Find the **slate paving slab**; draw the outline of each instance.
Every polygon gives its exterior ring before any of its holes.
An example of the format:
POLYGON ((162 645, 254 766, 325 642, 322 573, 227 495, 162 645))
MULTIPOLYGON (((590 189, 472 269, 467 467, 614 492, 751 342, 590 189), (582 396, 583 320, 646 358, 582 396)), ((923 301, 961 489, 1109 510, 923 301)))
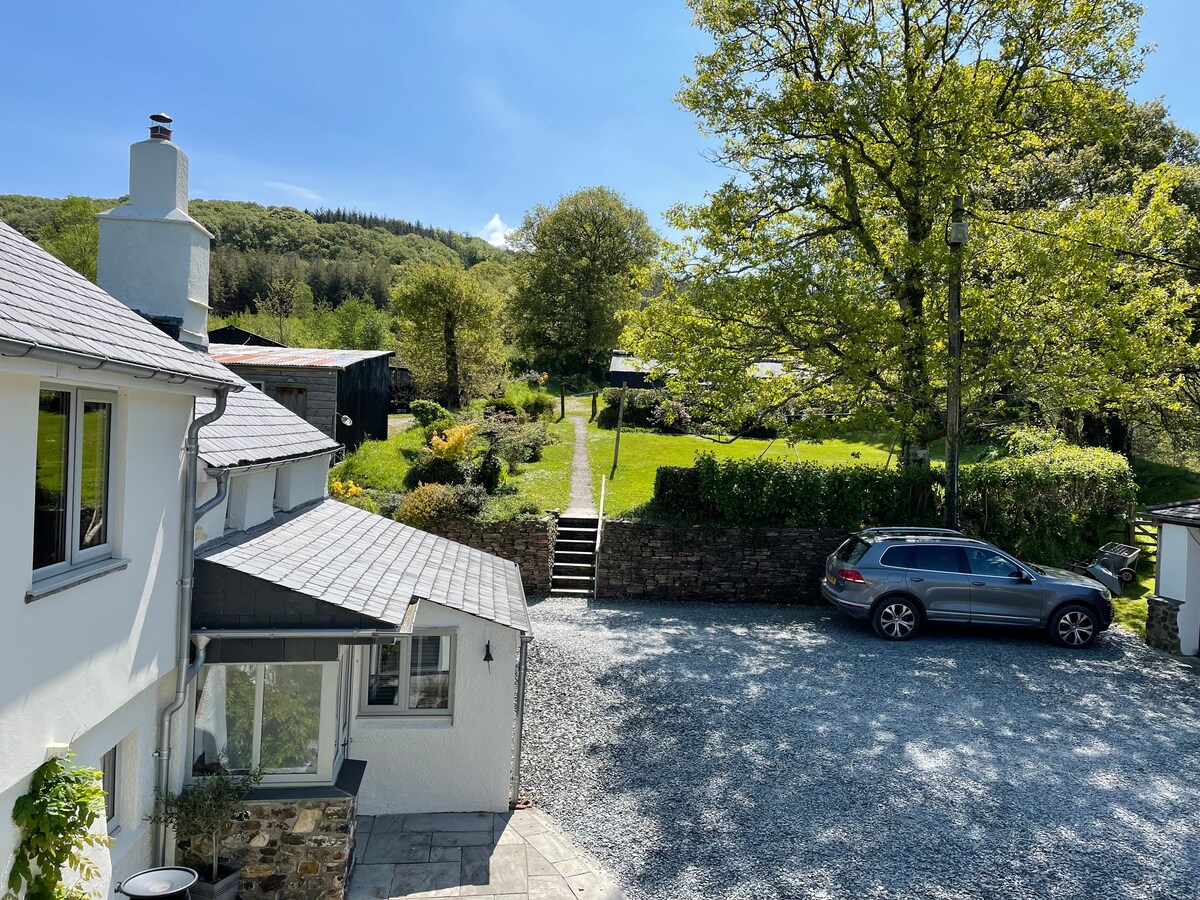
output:
POLYGON ((362 861, 355 868, 346 896, 347 900, 414 900, 418 898, 461 897, 482 900, 624 900, 623 892, 593 857, 577 847, 546 814, 538 810, 521 810, 509 814, 457 813, 359 817, 359 841, 355 856, 362 861))

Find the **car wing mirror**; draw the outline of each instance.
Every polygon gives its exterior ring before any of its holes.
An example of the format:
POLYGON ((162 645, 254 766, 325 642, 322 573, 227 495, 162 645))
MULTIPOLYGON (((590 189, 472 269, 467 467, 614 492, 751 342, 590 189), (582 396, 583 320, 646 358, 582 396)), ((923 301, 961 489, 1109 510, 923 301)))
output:
POLYGON ((1010 575, 1019 582, 1025 584, 1033 584, 1033 578, 1026 572, 1022 570, 1017 570, 1010 575))

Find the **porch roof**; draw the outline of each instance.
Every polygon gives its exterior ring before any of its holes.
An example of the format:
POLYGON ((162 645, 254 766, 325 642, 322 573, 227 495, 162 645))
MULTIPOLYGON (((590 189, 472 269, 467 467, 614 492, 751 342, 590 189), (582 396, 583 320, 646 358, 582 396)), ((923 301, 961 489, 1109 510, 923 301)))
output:
POLYGON ((1146 508, 1146 515, 1154 521, 1197 527, 1200 527, 1200 498, 1150 506, 1146 508))
POLYGON ((328 498, 290 513, 279 513, 272 522, 250 531, 234 533, 199 550, 197 557, 387 624, 402 625, 412 597, 418 597, 528 633, 530 626, 519 568, 512 562, 328 498))

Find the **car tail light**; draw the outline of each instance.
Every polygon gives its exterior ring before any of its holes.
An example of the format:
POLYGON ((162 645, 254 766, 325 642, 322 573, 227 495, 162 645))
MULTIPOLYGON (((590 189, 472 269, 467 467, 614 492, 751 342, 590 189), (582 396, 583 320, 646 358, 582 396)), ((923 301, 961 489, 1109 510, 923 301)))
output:
POLYGON ((847 582, 865 584, 865 580, 857 570, 845 568, 841 568, 837 573, 837 577, 847 582))

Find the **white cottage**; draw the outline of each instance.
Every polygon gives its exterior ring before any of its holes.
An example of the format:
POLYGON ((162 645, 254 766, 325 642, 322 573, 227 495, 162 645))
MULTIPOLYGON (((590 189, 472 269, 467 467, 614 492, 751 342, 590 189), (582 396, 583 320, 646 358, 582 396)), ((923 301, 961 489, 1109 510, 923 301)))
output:
POLYGON ((1147 641, 1158 648, 1173 653, 1190 656, 1200 655, 1200 499, 1147 507, 1146 515, 1158 526, 1156 562, 1155 594, 1148 599, 1147 641))
MULTIPOLYGON (((231 835, 226 852, 242 867, 245 898, 338 895, 352 860, 354 814, 506 809, 519 790, 520 708, 530 621, 515 564, 326 498, 327 468, 337 443, 206 356, 209 235, 187 212, 187 160, 161 119, 131 151, 130 205, 100 215, 99 290, 5 227, 0 235, 0 412, 7 412, 0 447, 23 477, 3 485, 4 508, 33 510, 5 520, 0 597, 25 598, 19 615, 2 612, 9 652, 0 653, 0 734, 19 734, 20 754, 0 753, 0 809, 8 809, 50 747, 70 744, 83 762, 115 766, 112 868, 119 877, 176 855, 166 830, 143 824, 156 788, 176 789, 213 771, 259 769, 266 775, 255 800, 254 832, 231 835), (111 434, 111 458, 93 460, 98 410, 111 434), (100 470, 110 509, 98 518, 90 502, 100 470), (60 483, 72 485, 60 500, 46 493, 60 483), (51 553, 54 539, 67 548, 65 561, 51 553)), ((17 835, 0 823, 0 855, 6 859, 17 835)))

